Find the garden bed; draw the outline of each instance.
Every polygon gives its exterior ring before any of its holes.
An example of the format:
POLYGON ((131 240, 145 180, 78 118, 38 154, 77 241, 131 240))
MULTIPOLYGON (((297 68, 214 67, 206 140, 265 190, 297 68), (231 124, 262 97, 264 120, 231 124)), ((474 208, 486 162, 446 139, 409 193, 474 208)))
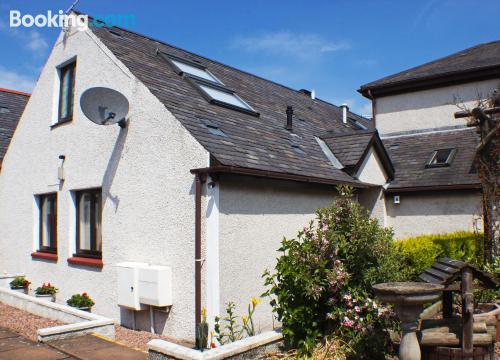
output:
POLYGON ((158 339, 174 343, 181 346, 190 347, 194 347, 194 343, 185 342, 165 336, 144 331, 133 330, 115 324, 115 340, 118 342, 130 347, 144 351, 147 351, 148 347, 147 344, 152 340, 158 339))

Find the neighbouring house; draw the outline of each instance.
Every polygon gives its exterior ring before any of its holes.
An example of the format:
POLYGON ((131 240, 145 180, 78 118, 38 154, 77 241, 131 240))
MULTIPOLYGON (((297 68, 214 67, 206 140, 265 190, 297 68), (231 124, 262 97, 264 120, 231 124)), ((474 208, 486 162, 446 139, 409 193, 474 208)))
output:
POLYGON ((492 95, 493 90, 500 87, 500 41, 495 41, 470 48, 448 56, 401 72, 361 86, 359 92, 372 101, 374 123, 388 152, 395 170, 395 178, 385 190, 386 225, 393 227, 397 238, 426 233, 481 229, 482 199, 480 184, 476 170, 473 166, 474 152, 479 140, 474 129, 466 127, 466 119, 454 119, 454 113, 465 108, 471 109, 492 95))
POLYGON ((8 89, 0 88, 0 171, 2 166, 2 162, 7 150, 19 120, 29 99, 30 95, 24 92, 8 89))
MULTIPOLYGON (((387 191, 398 178, 397 164, 370 120, 317 98, 312 91, 292 89, 151 38, 121 28, 101 26, 81 31, 71 28, 60 34, 47 60, 6 154, 0 176, 0 271, 26 274, 35 286, 49 280, 59 288, 58 301, 63 301, 76 292, 86 291, 96 300, 94 312, 115 318, 126 326, 149 329, 153 318, 156 331, 179 339, 192 340, 204 306, 210 323, 224 311, 226 302, 235 301, 237 314, 244 314, 251 297, 261 295, 264 289, 261 276, 265 268, 273 268, 281 238, 293 236, 314 217, 315 209, 330 204, 336 195, 336 184, 349 184, 356 189, 359 201, 375 216, 388 225, 399 216, 387 216, 387 191), (136 312, 118 302, 121 294, 135 291, 133 286, 123 287, 121 275, 124 261, 166 266, 171 269, 172 306, 136 312), (96 125, 83 115, 79 101, 83 91, 93 87, 107 87, 119 91, 128 99, 130 106, 126 127, 96 125)), ((258 330, 270 329, 274 323, 269 304, 265 301, 257 307, 254 320, 258 330)))

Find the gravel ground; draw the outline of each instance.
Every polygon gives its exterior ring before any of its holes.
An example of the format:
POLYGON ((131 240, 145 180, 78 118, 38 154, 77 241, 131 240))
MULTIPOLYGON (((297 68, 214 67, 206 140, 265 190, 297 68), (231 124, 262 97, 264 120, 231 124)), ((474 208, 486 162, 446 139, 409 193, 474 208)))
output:
POLYGON ((47 319, 18 309, 4 304, 0 303, 0 327, 4 327, 10 329, 31 340, 37 341, 37 330, 43 328, 55 326, 59 325, 63 325, 63 323, 56 321, 47 319))
MULTIPOLYGON (((0 303, 0 327, 5 327, 33 341, 37 341, 37 330, 43 328, 61 325, 65 323, 44 318, 10 306, 0 303)), ((185 343, 163 336, 158 335, 143 331, 136 331, 125 328, 121 326, 115 325, 116 337, 116 341, 130 347, 142 350, 147 350, 147 343, 153 339, 162 339, 180 344, 191 348, 194 344, 185 343)))
POLYGON ((179 344, 184 346, 191 347, 195 344, 183 342, 167 337, 159 335, 144 331, 136 331, 122 327, 122 326, 115 325, 116 341, 125 345, 141 350, 146 351, 148 342, 153 339, 161 339, 179 344))

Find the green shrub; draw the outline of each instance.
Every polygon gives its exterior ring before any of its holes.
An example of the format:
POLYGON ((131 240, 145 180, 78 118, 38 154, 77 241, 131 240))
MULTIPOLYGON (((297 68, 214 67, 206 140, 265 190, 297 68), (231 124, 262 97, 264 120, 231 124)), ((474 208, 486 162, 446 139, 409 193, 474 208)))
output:
POLYGON ((407 275, 408 279, 416 279, 420 273, 433 264, 438 258, 445 257, 471 262, 480 265, 482 261, 481 249, 477 245, 481 235, 470 232, 461 231, 447 234, 431 234, 408 238, 395 242, 396 251, 401 255, 405 262, 407 267, 407 275))
POLYGON ((67 304, 70 306, 78 308, 92 308, 95 304, 95 303, 89 295, 85 292, 81 293, 83 294, 78 294, 78 293, 71 296, 71 298, 67 300, 67 304))
POLYGON ((297 348, 301 355, 311 354, 318 342, 333 334, 350 345, 356 353, 356 359, 382 359, 389 344, 386 328, 393 325, 393 315, 390 310, 383 308, 373 300, 372 284, 380 282, 404 280, 404 275, 399 257, 394 251, 391 229, 384 228, 374 219, 370 219, 367 212, 352 198, 352 189, 345 187, 338 187, 341 196, 329 207, 317 211, 316 218, 293 239, 283 239, 274 273, 267 271, 264 275, 268 290, 264 295, 270 296, 273 309, 282 323, 285 342, 292 348, 297 348))

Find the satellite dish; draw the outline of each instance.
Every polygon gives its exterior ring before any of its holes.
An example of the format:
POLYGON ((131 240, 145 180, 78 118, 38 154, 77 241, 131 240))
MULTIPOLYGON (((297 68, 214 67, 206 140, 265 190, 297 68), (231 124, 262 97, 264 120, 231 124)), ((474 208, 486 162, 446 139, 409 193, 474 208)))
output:
POLYGON ((129 108, 129 104, 127 99, 124 95, 117 91, 109 88, 101 87, 94 87, 85 90, 80 99, 80 105, 85 116, 93 122, 99 125, 110 125, 118 123, 119 126, 123 128, 126 126, 126 118, 129 108))

